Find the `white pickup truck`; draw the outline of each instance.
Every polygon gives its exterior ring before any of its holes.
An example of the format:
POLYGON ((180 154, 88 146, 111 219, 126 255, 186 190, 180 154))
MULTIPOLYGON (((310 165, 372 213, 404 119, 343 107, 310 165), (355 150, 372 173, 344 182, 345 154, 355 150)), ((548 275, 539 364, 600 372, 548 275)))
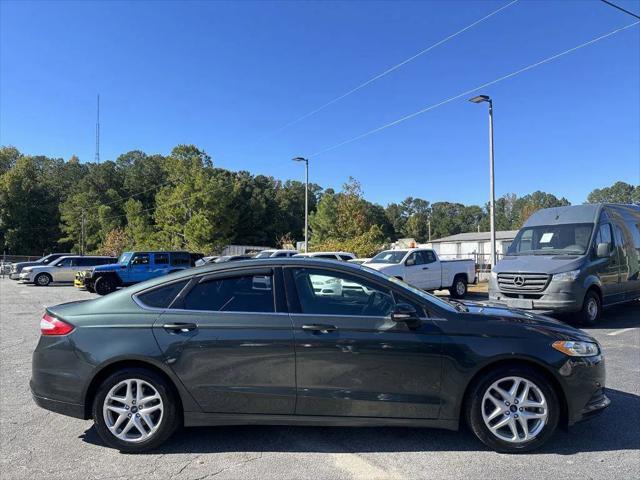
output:
POLYGON ((418 288, 429 291, 443 289, 448 289, 453 298, 463 298, 467 292, 467 284, 476 282, 475 262, 471 259, 449 260, 440 260, 433 249, 413 248, 411 249, 400 249, 388 250, 381 252, 363 265, 400 279, 418 288))

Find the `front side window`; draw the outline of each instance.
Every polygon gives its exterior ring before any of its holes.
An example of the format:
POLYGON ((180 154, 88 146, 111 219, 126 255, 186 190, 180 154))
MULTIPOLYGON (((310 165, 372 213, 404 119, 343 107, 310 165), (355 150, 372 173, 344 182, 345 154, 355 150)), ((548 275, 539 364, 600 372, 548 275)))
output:
POLYGON ((140 253, 134 255, 131 262, 132 265, 148 265, 150 261, 149 254, 145 253, 140 253))
POLYGON ((426 264, 432 263, 436 261, 436 258, 434 252, 430 250, 425 250, 420 252, 419 253, 421 254, 423 263, 426 264))
POLYGON ((137 297, 141 303, 148 307, 157 308, 168 308, 176 297, 188 283, 187 279, 182 281, 176 282, 158 287, 146 292, 141 293, 137 297))
POLYGON ((606 224, 601 224, 596 235, 595 246, 597 249, 597 245, 601 243, 609 243, 609 251, 612 251, 614 247, 612 234, 611 227, 609 223, 604 223, 606 224))
POLYGON ((61 259, 55 263, 55 266, 60 267, 69 267, 73 265, 74 259, 72 258, 63 258, 61 259))
POLYGON ((117 263, 122 264, 128 264, 129 260, 131 259, 132 253, 133 252, 125 252, 121 254, 117 262, 117 263))
POLYGON ((184 309, 218 312, 246 312, 267 313, 275 311, 272 279, 272 275, 243 275, 232 277, 204 279, 192 288, 186 296, 184 302, 184 309))
POLYGON ((386 317, 391 313, 394 303, 390 290, 380 287, 373 283, 361 278, 344 273, 329 270, 306 268, 293 268, 292 273, 298 296, 302 313, 307 314, 386 317))

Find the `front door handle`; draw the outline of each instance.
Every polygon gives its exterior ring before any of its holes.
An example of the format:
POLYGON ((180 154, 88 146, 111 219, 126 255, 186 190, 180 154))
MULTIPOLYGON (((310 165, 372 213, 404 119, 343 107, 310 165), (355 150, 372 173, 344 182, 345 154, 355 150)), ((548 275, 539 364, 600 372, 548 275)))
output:
POLYGON ((424 267, 421 269, 426 270, 430 269, 428 268, 430 267, 424 267))
POLYGON ((197 325, 194 323, 170 323, 168 324, 164 324, 163 327, 164 329, 173 331, 188 332, 197 328, 197 325))
POLYGON ((327 333, 332 332, 337 330, 337 327, 333 325, 323 324, 310 324, 308 325, 302 325, 302 330, 307 331, 323 333, 327 333))

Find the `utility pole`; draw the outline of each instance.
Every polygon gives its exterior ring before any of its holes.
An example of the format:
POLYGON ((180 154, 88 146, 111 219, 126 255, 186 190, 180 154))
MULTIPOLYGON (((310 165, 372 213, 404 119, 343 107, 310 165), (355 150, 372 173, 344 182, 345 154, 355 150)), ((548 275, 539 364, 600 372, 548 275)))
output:
POLYGON ((80 250, 80 254, 83 256, 85 253, 85 210, 83 209, 81 213, 81 231, 80 250))
POLYGON ((305 163, 305 228, 305 253, 308 253, 308 201, 309 179, 309 160, 306 158, 300 157, 296 157, 291 160, 305 163))
POLYGON ((99 164, 100 162, 100 155, 99 151, 100 143, 100 96, 98 93, 97 98, 97 110, 96 133, 96 137, 95 158, 95 162, 99 164))

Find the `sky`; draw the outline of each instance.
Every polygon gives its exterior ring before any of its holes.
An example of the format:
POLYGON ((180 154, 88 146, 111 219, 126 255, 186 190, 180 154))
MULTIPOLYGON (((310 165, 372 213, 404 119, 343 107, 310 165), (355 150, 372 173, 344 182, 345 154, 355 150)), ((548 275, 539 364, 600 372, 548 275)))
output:
MULTIPOLYGON (((100 155, 103 162, 131 150, 168 154, 177 144, 194 144, 209 153, 216 166, 286 179, 304 180, 303 166, 290 160, 294 156, 310 157, 310 181, 338 189, 351 175, 361 182, 366 199, 385 205, 409 197, 483 205, 489 198, 488 107, 466 101, 475 94, 487 94, 494 100, 496 196, 546 191, 581 204, 590 191, 620 180, 640 185, 640 24, 559 58, 458 98, 384 130, 332 149, 336 145, 632 23, 638 20, 597 0, 547 1, 520 0, 380 79, 292 125, 288 124, 507 4, 510 0, 491 1, 327 2, 176 2, 168 1, 110 2, 0 1, 0 145, 13 145, 24 153, 93 161, 95 148, 96 96, 100 94, 100 155)), ((640 14, 640 0, 615 0, 620 6, 640 14)))

